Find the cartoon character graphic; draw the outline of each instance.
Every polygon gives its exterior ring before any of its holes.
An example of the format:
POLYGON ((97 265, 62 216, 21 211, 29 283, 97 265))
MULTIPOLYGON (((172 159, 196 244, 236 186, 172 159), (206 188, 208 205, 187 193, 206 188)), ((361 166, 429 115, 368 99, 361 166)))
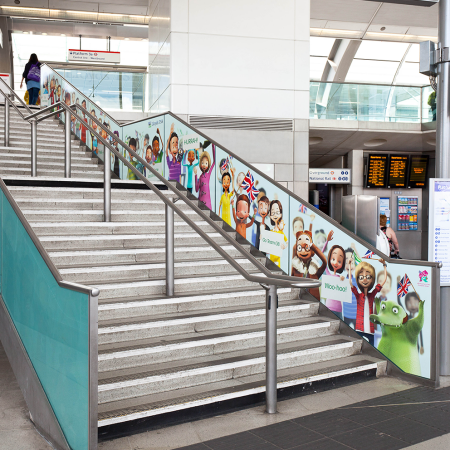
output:
POLYGON ((160 149, 160 142, 162 143, 163 141, 160 132, 159 128, 157 128, 156 133, 158 134, 153 137, 152 141, 151 152, 151 164, 154 165, 162 162, 162 156, 163 152, 160 149))
MULTIPOLYGON (((143 167, 141 163, 137 161, 131 153, 129 153, 129 162, 142 173, 143 169, 143 167)), ((135 153, 136 151, 136 139, 134 138, 130 138, 129 141, 128 145, 135 153)), ((129 168, 128 169, 128 180, 138 180, 138 178, 136 174, 129 168)))
MULTIPOLYGON (((350 274, 355 271, 356 263, 355 259, 361 260, 361 259, 354 243, 352 243, 350 247, 345 250, 346 259, 345 262, 345 269, 347 273, 346 279, 350 279, 353 286, 356 286, 356 278, 350 274)), ((356 324, 357 306, 357 301, 355 296, 352 291, 352 301, 343 303, 342 308, 343 318, 344 322, 352 328, 355 329, 356 324)))
MULTIPOLYGON (((207 151, 203 151, 200 155, 200 162, 199 166, 202 173, 198 179, 197 176, 197 167, 194 168, 195 180, 195 189, 199 194, 198 200, 203 203, 210 209, 212 209, 211 203, 210 190, 210 177, 213 172, 214 167, 215 163, 215 146, 213 143, 212 147, 213 151, 213 161, 211 166, 211 157, 207 151)), ((211 142, 205 141, 203 148, 207 148, 211 142)))
POLYGON ((375 299, 377 314, 370 314, 370 321, 380 325, 382 330, 382 336, 377 349, 397 365, 401 369, 405 372, 416 375, 421 376, 421 370, 418 352, 417 351, 417 340, 424 324, 424 301, 419 301, 418 316, 409 320, 408 316, 401 306, 392 301, 381 301, 375 299))
MULTIPOLYGON (((420 299, 416 292, 410 292, 406 294, 404 301, 406 309, 408 313, 408 320, 412 320, 418 315, 420 308, 420 299)), ((417 342, 417 347, 420 354, 424 354, 423 336, 422 329, 420 332, 419 338, 417 342), (420 340, 420 345, 419 343, 420 340)))
MULTIPOLYGON (((296 247, 293 254, 291 276, 315 279, 319 279, 325 271, 327 263, 327 259, 322 252, 313 242, 311 231, 299 231, 296 236, 296 247), (317 264, 312 258, 317 255, 321 261, 321 265, 317 264)), ((319 288, 311 288, 310 293, 318 300, 320 300, 320 295, 319 288)))
MULTIPOLYGON (((283 230, 284 230, 285 224, 283 220, 283 208, 281 202, 278 200, 272 200, 270 203, 269 212, 271 224, 274 228, 270 231, 272 232, 282 234, 284 239, 284 243, 282 243, 280 248, 283 250, 286 248, 286 244, 288 240, 283 230)), ((275 263, 279 267, 281 267, 281 257, 274 255, 270 255, 270 260, 275 263)))
POLYGON ((236 210, 234 207, 234 199, 232 199, 231 203, 233 206, 233 217, 236 224, 236 230, 240 235, 246 239, 246 230, 253 225, 255 219, 256 211, 256 207, 254 210, 254 214, 250 222, 247 223, 247 219, 250 214, 250 209, 251 205, 248 196, 242 193, 237 199, 236 204, 236 210))
POLYGON ((261 218, 261 222, 255 221, 254 223, 256 227, 255 247, 259 250, 260 248, 261 230, 266 231, 270 230, 269 225, 265 224, 265 220, 269 212, 270 202, 266 195, 258 196, 257 204, 258 204, 257 212, 261 218))
POLYGON ((374 323, 370 321, 369 315, 374 313, 374 301, 375 297, 381 290, 387 278, 387 266, 385 261, 380 258, 380 262, 383 264, 385 276, 382 284, 377 284, 373 290, 369 292, 373 287, 375 283, 375 270, 372 265, 364 261, 358 264, 355 271, 355 275, 357 287, 354 286, 351 280, 351 268, 349 274, 349 281, 351 289, 355 296, 357 301, 357 314, 355 330, 361 333, 364 338, 372 345, 374 345, 374 334, 375 330, 374 323))
POLYGON ((219 209, 219 214, 226 223, 231 226, 231 212, 230 214, 231 199, 234 194, 234 168, 230 168, 231 174, 225 171, 222 176, 222 181, 223 193, 220 200, 219 209), (233 189, 230 191, 231 180, 233 183, 233 189))
MULTIPOLYGON (((337 277, 339 277, 342 282, 345 278, 342 274, 344 270, 345 262, 345 252, 344 248, 339 245, 333 245, 329 252, 328 256, 328 260, 326 270, 327 275, 337 277)), ((338 300, 327 298, 326 303, 326 307, 335 313, 341 320, 343 319, 342 308, 342 302, 338 300)), ((332 231, 329 233, 331 234, 330 238, 332 239, 332 231)))
POLYGON ((189 162, 183 162, 182 165, 187 168, 188 175, 187 178, 186 186, 187 190, 191 193, 194 186, 193 175, 194 177, 194 168, 199 165, 199 158, 198 151, 196 150, 189 150, 184 154, 188 156, 185 158, 189 162))
POLYGON ((169 175, 168 180, 175 180, 180 182, 181 168, 182 168, 181 163, 178 159, 178 151, 179 153, 178 144, 178 136, 174 129, 174 123, 172 123, 170 130, 169 137, 167 141, 166 150, 166 159, 169 170, 169 175))

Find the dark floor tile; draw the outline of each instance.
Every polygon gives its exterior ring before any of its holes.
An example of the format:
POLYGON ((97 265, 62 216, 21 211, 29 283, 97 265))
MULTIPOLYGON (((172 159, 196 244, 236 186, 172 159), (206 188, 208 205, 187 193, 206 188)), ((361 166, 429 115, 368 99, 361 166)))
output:
POLYGON ((289 450, 349 450, 349 447, 329 438, 326 438, 321 440, 306 444, 295 447, 289 450))
POLYGON ((445 411, 450 412, 450 401, 448 402, 444 402, 434 403, 433 406, 434 408, 438 408, 445 411))
POLYGON ((336 410, 331 410, 320 413, 302 417, 292 420, 296 423, 311 430, 318 432, 328 437, 329 437, 361 427, 361 425, 340 415, 336 410))
POLYGON ((434 407, 426 410, 417 412, 404 416, 404 418, 412 420, 431 427, 436 428, 445 432, 448 433, 450 432, 450 412, 442 409, 438 407, 434 407))
POLYGON ((444 432, 435 428, 430 427, 421 423, 402 417, 372 425, 371 428, 395 438, 400 439, 411 445, 425 441, 442 435, 444 432))
POLYGON ((409 391, 404 396, 410 400, 418 402, 428 402, 444 400, 450 400, 450 392, 428 388, 426 389, 421 389, 409 391))
POLYGON ((255 435, 249 432, 244 432, 208 441, 204 443, 207 447, 213 450, 258 450, 262 449, 266 450, 276 450, 276 447, 266 442, 262 439, 255 435))
POLYGON ((286 421, 253 430, 251 432, 263 439, 283 449, 289 449, 295 446, 308 443, 322 439, 324 436, 309 429, 303 427, 291 421, 286 421))
POLYGON ((355 450, 397 450, 408 446, 407 443, 384 434, 370 428, 364 427, 333 437, 333 439, 355 450))
POLYGON ((381 408, 376 407, 356 408, 348 407, 350 408, 336 410, 341 416, 346 418, 359 424, 367 426, 387 420, 398 417, 398 416, 387 411, 381 408))

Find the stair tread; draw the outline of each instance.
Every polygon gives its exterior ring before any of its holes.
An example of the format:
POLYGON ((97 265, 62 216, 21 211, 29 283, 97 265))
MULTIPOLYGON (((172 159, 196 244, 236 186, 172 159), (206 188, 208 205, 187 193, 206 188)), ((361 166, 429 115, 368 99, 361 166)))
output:
MULTIPOLYGON (((159 324, 166 322, 191 319, 210 319, 221 316, 237 313, 254 312, 258 311, 265 314, 265 301, 261 301, 261 304, 242 305, 231 309, 226 307, 214 309, 197 310, 194 312, 181 311, 181 312, 133 317, 126 319, 117 319, 99 320, 99 331, 101 329, 125 327, 130 325, 159 324)), ((299 300, 286 300, 279 304, 278 312, 282 311, 285 312, 282 308, 295 307, 299 310, 313 310, 314 303, 307 302, 299 300)))
MULTIPOLYGON (((167 374, 173 374, 179 372, 184 372, 202 368, 216 367, 226 364, 230 364, 242 362, 251 362, 256 359, 265 358, 266 353, 264 347, 257 347, 245 351, 235 352, 229 352, 218 355, 212 355, 208 357, 191 358, 185 361, 176 361, 169 363, 155 364, 137 367, 130 369, 125 369, 109 371, 99 373, 99 386, 103 386, 123 382, 142 379, 167 374)), ((286 356, 292 353, 317 349, 322 351, 328 347, 343 344, 356 344, 360 341, 346 336, 334 335, 324 337, 309 339, 305 342, 298 342, 282 344, 278 344, 277 354, 286 356)))
MULTIPOLYGON (((259 380, 248 383, 241 379, 223 381, 187 388, 183 388, 169 392, 107 403, 99 405, 99 426, 147 417, 160 413, 173 411, 210 403, 216 401, 248 395, 252 393, 265 392, 265 374, 261 374, 259 380)), ((371 367, 383 361, 363 355, 355 355, 335 360, 312 364, 307 367, 299 367, 293 375, 290 370, 279 370, 278 375, 278 388, 288 385, 306 383, 315 378, 328 378, 332 375, 371 367)))
MULTIPOLYGON (((154 349, 158 347, 164 348, 170 345, 177 345, 181 346, 187 344, 196 342, 199 346, 203 341, 216 340, 227 340, 232 338, 236 339, 236 336, 253 335, 257 333, 265 332, 265 326, 260 324, 248 325, 229 328, 227 332, 222 330, 218 334, 217 330, 187 333, 182 335, 167 336, 109 344, 103 344, 99 345, 99 359, 110 359, 115 354, 125 354, 136 351, 138 353, 145 349, 154 349)), ((310 326, 329 327, 332 323, 336 323, 339 319, 331 319, 318 316, 304 318, 279 321, 278 326, 278 332, 280 333, 293 331, 291 329, 310 326)))

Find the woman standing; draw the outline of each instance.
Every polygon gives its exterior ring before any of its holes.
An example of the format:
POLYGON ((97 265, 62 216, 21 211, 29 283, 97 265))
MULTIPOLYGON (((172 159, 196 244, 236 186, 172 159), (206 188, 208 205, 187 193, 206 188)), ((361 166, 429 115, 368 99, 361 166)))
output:
POLYGON ((34 52, 30 57, 29 61, 26 65, 22 76, 22 80, 20 86, 22 89, 24 79, 26 81, 27 89, 29 96, 29 105, 36 105, 38 99, 40 87, 40 68, 41 64, 38 60, 37 56, 34 52))

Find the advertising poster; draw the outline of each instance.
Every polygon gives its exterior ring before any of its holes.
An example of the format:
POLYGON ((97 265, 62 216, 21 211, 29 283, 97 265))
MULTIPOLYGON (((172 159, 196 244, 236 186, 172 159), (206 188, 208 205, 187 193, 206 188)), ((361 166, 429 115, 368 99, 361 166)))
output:
POLYGON ((315 289, 310 289, 310 293, 324 304, 338 317, 354 329, 365 339, 383 353, 405 372, 428 378, 431 372, 431 271, 425 267, 386 263, 375 254, 324 219, 315 215, 309 208, 291 197, 291 236, 292 258, 290 262, 290 275, 301 277, 305 276, 322 281, 322 287, 315 289))
MULTIPOLYGON (((165 134, 164 125, 164 117, 162 116, 123 126, 122 131, 123 140, 143 159, 159 173, 164 176, 164 138, 165 134)), ((150 180, 157 180, 157 177, 154 175, 126 151, 126 157, 128 161, 150 180)), ((123 165, 120 178, 130 180, 138 180, 137 176, 129 169, 123 165)))
POLYGON ((165 131, 166 141, 164 147, 164 164, 165 178, 169 180, 177 180, 209 208, 214 211, 215 203, 215 194, 216 184, 215 173, 216 161, 218 149, 209 141, 198 134, 193 132, 190 128, 168 115, 165 117, 165 131))
POLYGON ((284 271, 288 273, 289 265, 289 197, 285 192, 280 190, 267 180, 224 151, 219 149, 217 153, 217 159, 218 163, 216 173, 217 182, 216 195, 216 207, 215 212, 226 222, 262 252, 284 271), (272 253, 274 245, 279 249, 276 253, 272 253), (263 235, 267 237, 263 243, 263 235))

